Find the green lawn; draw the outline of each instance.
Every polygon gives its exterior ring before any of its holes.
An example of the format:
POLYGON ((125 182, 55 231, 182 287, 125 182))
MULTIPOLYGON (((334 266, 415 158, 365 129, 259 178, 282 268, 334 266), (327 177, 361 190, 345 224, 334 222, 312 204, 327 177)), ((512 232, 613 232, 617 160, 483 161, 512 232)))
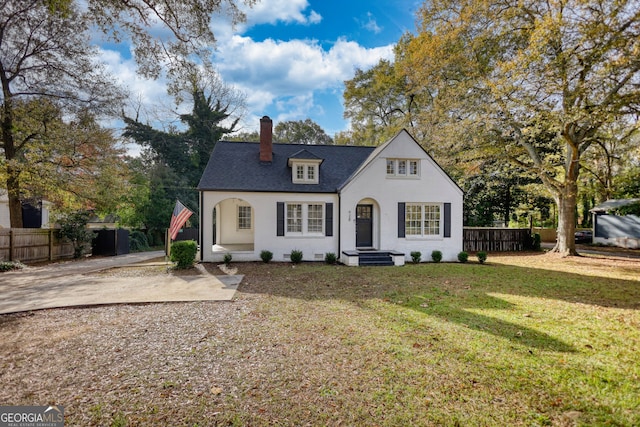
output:
POLYGON ((345 424, 424 425, 640 425, 640 262, 592 258, 559 259, 548 255, 490 257, 487 264, 432 264, 408 265, 401 268, 354 268, 311 265, 260 265, 246 266, 248 283, 243 292, 269 295, 255 301, 264 326, 280 329, 280 339, 289 347, 305 346, 304 336, 309 336, 309 350, 322 353, 323 342, 328 360, 316 354, 310 358, 291 349, 292 361, 299 369, 286 368, 289 378, 280 378, 282 388, 299 390, 299 378, 333 378, 309 391, 292 392, 301 404, 291 404, 290 397, 275 396, 263 413, 234 413, 245 421, 273 417, 303 424, 310 419, 300 415, 303 407, 318 415, 320 422, 335 423, 332 409, 345 424))
MULTIPOLYGON (((588 257, 564 259, 542 254, 490 256, 486 265, 450 263, 361 268, 307 263, 232 263, 244 277, 234 302, 204 302, 105 306, 47 310, 0 316, 0 404, 62 404, 65 409, 65 425, 148 426, 162 425, 203 426, 640 426, 640 260, 588 257)), ((136 270, 140 280, 152 280, 162 272, 136 270)), ((212 264, 206 268, 221 274, 212 264)), ((128 273, 121 268, 111 274, 128 273)))

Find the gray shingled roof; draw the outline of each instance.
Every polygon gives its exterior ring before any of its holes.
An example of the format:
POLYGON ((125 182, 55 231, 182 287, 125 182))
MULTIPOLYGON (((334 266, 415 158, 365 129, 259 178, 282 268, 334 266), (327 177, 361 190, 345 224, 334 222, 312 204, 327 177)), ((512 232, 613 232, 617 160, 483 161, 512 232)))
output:
POLYGON ((312 153, 305 149, 302 149, 295 153, 290 156, 289 159, 310 160, 319 160, 320 158, 316 155, 312 153))
POLYGON ((198 186, 198 190, 209 191, 237 191, 323 193, 336 193, 341 185, 346 182, 349 178, 367 158, 374 151, 374 147, 324 145, 273 144, 273 161, 269 164, 261 163, 259 159, 259 143, 219 141, 215 146, 198 186), (319 184, 292 184, 291 169, 288 165, 288 159, 298 154, 303 149, 308 152, 304 154, 308 159, 310 154, 323 161, 320 167, 319 184))
POLYGON ((640 198, 634 198, 630 199, 610 199, 596 206, 589 211, 591 212, 604 212, 617 209, 633 204, 640 203, 640 198))

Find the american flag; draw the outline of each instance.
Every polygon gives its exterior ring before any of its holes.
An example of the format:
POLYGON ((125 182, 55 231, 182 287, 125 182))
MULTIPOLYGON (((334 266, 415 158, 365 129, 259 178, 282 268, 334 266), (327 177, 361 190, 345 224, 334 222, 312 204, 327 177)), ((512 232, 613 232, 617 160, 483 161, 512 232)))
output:
POLYGON ((169 232, 170 239, 174 241, 177 236, 179 231, 193 213, 187 208, 177 199, 175 207, 172 214, 169 232))

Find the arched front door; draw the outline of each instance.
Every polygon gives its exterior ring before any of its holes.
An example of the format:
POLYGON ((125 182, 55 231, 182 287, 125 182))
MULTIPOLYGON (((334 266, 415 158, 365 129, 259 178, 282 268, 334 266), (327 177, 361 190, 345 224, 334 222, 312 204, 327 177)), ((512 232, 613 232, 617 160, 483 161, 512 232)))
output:
POLYGON ((358 204, 356 208, 356 248, 369 248, 373 247, 373 218, 374 210, 372 204, 358 204))

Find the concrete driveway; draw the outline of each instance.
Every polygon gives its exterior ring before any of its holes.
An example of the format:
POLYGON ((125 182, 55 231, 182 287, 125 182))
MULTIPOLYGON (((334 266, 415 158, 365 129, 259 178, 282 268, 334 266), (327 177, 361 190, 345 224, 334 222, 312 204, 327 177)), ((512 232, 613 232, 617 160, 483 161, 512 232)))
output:
POLYGON ((241 275, 214 276, 204 272, 197 276, 164 275, 141 277, 107 277, 94 274, 100 271, 115 267, 143 263, 164 255, 163 251, 154 251, 117 256, 58 263, 37 267, 28 267, 22 270, 0 273, 0 314, 49 308, 121 303, 173 302, 188 301, 225 301, 232 300, 238 286, 242 279, 241 275))

